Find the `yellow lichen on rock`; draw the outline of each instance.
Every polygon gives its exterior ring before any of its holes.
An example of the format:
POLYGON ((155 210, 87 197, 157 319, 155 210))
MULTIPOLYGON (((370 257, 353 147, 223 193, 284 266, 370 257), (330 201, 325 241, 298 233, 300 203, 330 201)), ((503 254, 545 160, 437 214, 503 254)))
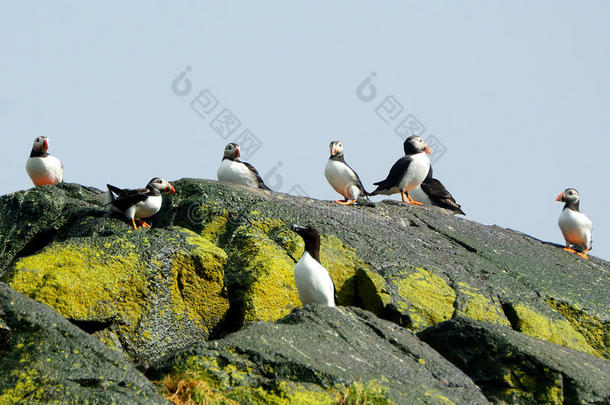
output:
MULTIPOLYGON (((109 254, 99 247, 85 244, 75 245, 68 243, 59 243, 49 247, 38 254, 20 259, 16 264, 14 276, 10 283, 12 288, 55 309, 63 316, 70 319, 104 319, 119 318, 123 327, 134 328, 141 316, 146 302, 144 298, 149 292, 144 270, 145 265, 135 253, 120 255, 109 254)), ((110 250, 116 247, 122 248, 130 243, 117 238, 112 243, 110 250)))
POLYGON ((545 316, 521 304, 516 304, 513 309, 518 320, 517 325, 517 330, 533 337, 544 340, 573 349, 581 351, 595 356, 602 357, 599 353, 588 344, 586 340, 581 334, 574 330, 568 321, 564 319, 555 320, 545 316))
POLYGON ((567 319, 576 331, 583 335, 589 345, 606 358, 610 360, 610 322, 604 322, 598 317, 591 315, 577 307, 576 305, 571 305, 548 297, 545 302, 567 319))
POLYGON ((287 226, 282 222, 277 220, 267 220, 265 221, 253 221, 248 225, 242 225, 236 229, 229 251, 229 265, 232 266, 233 276, 239 279, 244 288, 242 299, 243 322, 248 323, 259 321, 274 321, 288 314, 294 308, 300 305, 293 274, 294 260, 277 244, 268 235, 274 228, 287 226))
POLYGON ((474 288, 463 282, 457 282, 457 292, 463 296, 465 300, 465 304, 457 308, 457 314, 463 315, 472 319, 503 325, 510 326, 510 323, 504 314, 500 306, 493 302, 487 297, 485 295, 481 294, 474 288))
POLYGON ((320 257, 322 264, 328 271, 335 285, 337 292, 339 304, 348 305, 353 302, 356 289, 356 273, 362 269, 368 269, 369 266, 364 263, 358 256, 356 250, 344 245, 340 239, 330 233, 321 237, 320 257))
POLYGON ((186 235, 186 241, 194 248, 189 251, 181 251, 175 254, 172 259, 172 268, 173 282, 170 289, 172 306, 170 310, 179 315, 185 315, 199 327, 205 329, 207 333, 222 320, 229 308, 228 297, 223 293, 224 287, 224 269, 227 259, 226 253, 206 239, 188 230, 183 229, 179 231, 186 235))
POLYGON ((408 313, 411 319, 413 329, 419 331, 451 318, 454 312, 454 304, 456 297, 455 291, 440 277, 422 268, 418 268, 411 274, 404 278, 393 281, 397 288, 401 300, 397 304, 397 308, 401 311, 408 313))

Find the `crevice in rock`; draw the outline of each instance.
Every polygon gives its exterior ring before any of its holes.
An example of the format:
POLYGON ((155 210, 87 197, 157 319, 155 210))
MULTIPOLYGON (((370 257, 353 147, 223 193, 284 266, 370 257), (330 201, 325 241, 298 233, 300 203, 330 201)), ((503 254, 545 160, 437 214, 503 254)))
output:
POLYGON ((78 327, 89 334, 93 334, 100 331, 104 330, 108 328, 113 324, 114 320, 110 319, 111 320, 96 321, 98 320, 82 320, 68 319, 71 323, 78 327))
POLYGON ((54 239, 57 233, 57 229, 51 228, 47 228, 34 236, 14 257, 13 262, 17 261, 21 258, 29 256, 34 254, 38 252, 50 244, 54 239))
POLYGON ((87 388, 97 388, 101 386, 101 382, 99 379, 91 378, 81 378, 79 379, 72 379, 70 380, 74 382, 82 387, 87 388))
POLYGON ((503 311, 504 314, 509 321, 512 329, 516 331, 520 331, 519 325, 520 321, 518 316, 512 305, 513 304, 501 302, 501 307, 503 311))

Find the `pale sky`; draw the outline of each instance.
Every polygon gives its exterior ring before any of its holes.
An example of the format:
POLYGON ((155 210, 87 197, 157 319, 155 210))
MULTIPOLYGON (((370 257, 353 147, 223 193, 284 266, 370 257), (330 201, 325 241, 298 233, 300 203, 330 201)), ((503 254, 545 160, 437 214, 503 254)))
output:
POLYGON ((0 195, 31 187, 24 167, 34 136, 48 135, 52 153, 64 161, 66 181, 102 188, 107 182, 122 187, 142 187, 155 175, 174 180, 185 177, 215 179, 224 146, 247 130, 261 143, 257 151, 244 149, 244 158, 258 168, 272 188, 286 193, 297 185, 312 198, 338 199, 323 175, 330 140, 343 140, 347 162, 357 171, 368 189, 385 177, 393 162, 402 155, 402 139, 394 131, 404 119, 414 117, 424 126, 423 138, 434 135, 440 144, 433 145, 434 175, 444 183, 472 220, 512 228, 550 242, 564 243, 556 222, 563 206, 554 199, 565 187, 574 187, 582 194, 581 210, 594 221, 592 255, 610 259, 610 221, 605 211, 610 199, 607 177, 609 167, 607 130, 610 126, 610 3, 603 1, 393 1, 224 2, 166 1, 101 2, 31 1, 3 2, 0 6, 0 132, 4 141, 0 195), (214 131, 212 121, 227 108, 241 125, 214 131), (370 102, 357 96, 357 88, 372 72, 375 95, 370 102), (190 88, 181 80, 172 88, 173 80, 186 69, 190 88), (392 117, 380 113, 394 101, 392 117))

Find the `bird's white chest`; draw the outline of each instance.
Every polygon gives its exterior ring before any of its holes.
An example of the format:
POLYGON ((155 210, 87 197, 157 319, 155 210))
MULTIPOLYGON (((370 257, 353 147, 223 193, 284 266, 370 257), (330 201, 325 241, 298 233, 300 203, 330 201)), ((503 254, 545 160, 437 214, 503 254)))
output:
POLYGON ((135 218, 148 218, 156 214, 160 210, 162 203, 162 196, 150 196, 143 201, 139 202, 135 205, 135 218))
POLYGON ((330 185, 340 194, 349 199, 357 199, 358 195, 354 195, 354 187, 357 191, 357 177, 351 168, 347 165, 341 162, 329 159, 325 168, 325 176, 330 185))
POLYGON ((39 186, 60 183, 63 179, 63 167, 59 159, 51 155, 44 157, 29 157, 26 163, 26 170, 34 185, 39 186))
POLYGON ((429 160, 426 154, 422 153, 419 153, 411 156, 411 162, 408 167, 401 180, 399 187, 402 190, 408 192, 421 184, 427 176, 430 166, 429 160))
POLYGON ((335 306, 334 297, 334 285, 327 270, 306 251, 295 266, 294 273, 296 286, 298 291, 299 297, 303 305, 315 303, 322 304, 329 306, 335 306))
POLYGON ((217 177, 219 181, 243 185, 253 187, 259 187, 255 176, 246 165, 240 162, 236 162, 228 159, 224 159, 219 166, 217 173, 217 177))
POLYGON ((566 241, 571 244, 583 247, 590 248, 592 226, 592 222, 585 214, 569 209, 564 209, 561 213, 558 220, 558 224, 563 234, 566 241))

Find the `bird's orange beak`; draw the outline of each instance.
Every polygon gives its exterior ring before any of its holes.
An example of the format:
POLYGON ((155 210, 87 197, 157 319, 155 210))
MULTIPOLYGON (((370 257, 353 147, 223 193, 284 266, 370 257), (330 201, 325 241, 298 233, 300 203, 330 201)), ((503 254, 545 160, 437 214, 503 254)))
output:
POLYGON ((168 182, 169 186, 169 190, 168 188, 170 194, 175 194, 176 192, 175 188, 170 184, 168 182))
POLYGON ((49 143, 48 139, 45 138, 44 141, 43 148, 45 152, 49 149, 49 143))
POLYGON ((556 201, 561 202, 563 201, 564 193, 562 192, 557 196, 556 201))
POLYGON ((431 149, 427 144, 424 148, 425 153, 427 154, 431 154, 431 149))
POLYGON ((241 156, 241 152, 239 147, 237 147, 236 150, 236 154, 235 158, 239 158, 241 156))
POLYGON ((336 152, 336 146, 333 145, 332 149, 331 147, 331 156, 335 156, 336 152))

